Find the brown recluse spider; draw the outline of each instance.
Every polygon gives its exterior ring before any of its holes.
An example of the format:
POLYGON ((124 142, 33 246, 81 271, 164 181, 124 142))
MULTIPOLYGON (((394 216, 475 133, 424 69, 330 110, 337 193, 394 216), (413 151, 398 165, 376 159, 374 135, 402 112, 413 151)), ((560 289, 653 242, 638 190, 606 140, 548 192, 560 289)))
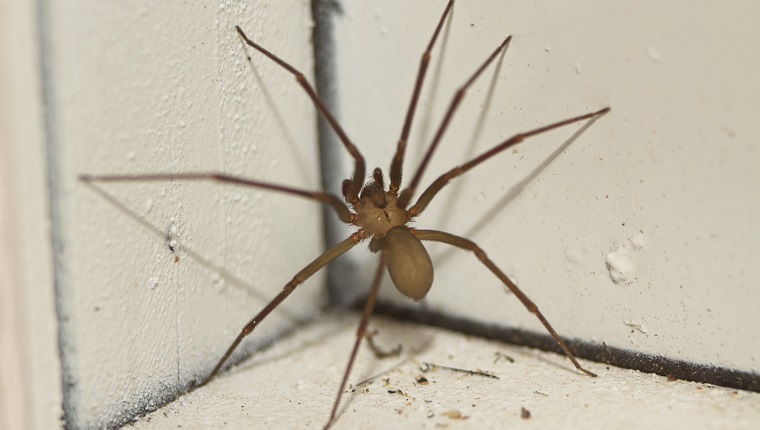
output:
POLYGON ((334 194, 304 190, 218 173, 196 173, 121 175, 81 175, 80 180, 107 182, 130 181, 201 180, 221 182, 281 192, 321 202, 333 208, 342 222, 359 228, 352 235, 318 257, 295 275, 273 299, 246 324, 201 386, 217 375, 240 342, 247 336, 304 281, 320 269, 364 240, 369 239, 369 249, 380 257, 349 359, 325 429, 334 422, 341 398, 373 310, 385 267, 398 291, 415 301, 421 301, 432 287, 433 265, 422 241, 440 242, 470 251, 536 316, 578 370, 590 376, 597 376, 582 367, 537 306, 491 261, 480 247, 468 239, 438 230, 418 230, 407 225, 421 215, 436 195, 452 180, 494 156, 530 137, 583 120, 594 121, 611 109, 607 108, 567 119, 515 135, 465 163, 450 170, 436 179, 410 207, 421 178, 468 88, 491 62, 510 44, 511 36, 507 37, 456 92, 434 137, 411 181, 399 194, 402 182, 402 166, 408 138, 434 44, 455 0, 449 1, 422 56, 413 91, 395 154, 391 162, 388 189, 381 168, 374 169, 371 179, 365 184, 365 161, 303 74, 286 62, 249 39, 239 26, 235 28, 245 43, 267 57, 292 74, 336 134, 355 162, 353 177, 342 182, 342 193, 345 203, 334 194))

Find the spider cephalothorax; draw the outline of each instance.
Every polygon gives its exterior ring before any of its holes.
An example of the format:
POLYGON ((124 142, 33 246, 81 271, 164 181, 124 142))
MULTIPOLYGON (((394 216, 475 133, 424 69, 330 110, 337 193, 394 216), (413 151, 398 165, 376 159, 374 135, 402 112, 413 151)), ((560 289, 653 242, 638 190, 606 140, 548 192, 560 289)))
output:
POLYGON ((364 185, 360 194, 358 201, 350 202, 347 196, 350 180, 344 180, 343 185, 343 195, 356 212, 351 223, 359 228, 365 238, 380 239, 385 237, 392 228, 405 225, 411 221, 411 217, 406 209, 398 206, 398 195, 385 189, 385 184, 381 168, 376 168, 373 172, 373 179, 364 185))

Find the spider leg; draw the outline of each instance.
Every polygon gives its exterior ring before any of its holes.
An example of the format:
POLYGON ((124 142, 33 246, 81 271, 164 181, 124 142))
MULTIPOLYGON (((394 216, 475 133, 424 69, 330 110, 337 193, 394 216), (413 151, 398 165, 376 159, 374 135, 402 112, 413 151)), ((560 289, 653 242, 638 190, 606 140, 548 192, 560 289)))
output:
POLYGON ((352 235, 318 257, 295 275, 290 282, 285 285, 282 291, 275 296, 267 305, 246 324, 210 374, 201 385, 208 383, 220 370, 243 339, 251 333, 257 326, 262 321, 290 295, 297 287, 320 269, 339 256, 351 249, 362 240, 362 236, 361 231, 352 235))
POLYGON ((429 63, 432 50, 445 20, 453 6, 454 0, 450 0, 447 5, 442 15, 431 39, 426 49, 422 55, 418 72, 413 92, 402 129, 396 152, 392 160, 390 171, 390 184, 389 191, 394 194, 398 192, 402 179, 403 165, 403 161, 408 138, 418 102, 421 90, 429 63))
POLYGON ((358 196, 364 181, 365 171, 366 170, 364 158, 348 137, 339 124, 321 100, 311 85, 302 73, 289 64, 261 46, 249 39, 240 27, 236 26, 235 28, 245 43, 263 54, 293 75, 312 101, 317 109, 327 121, 336 133, 347 150, 354 159, 355 163, 354 175, 347 195, 347 199, 350 203, 354 203, 358 201, 358 196))
POLYGON ((123 182, 146 181, 191 180, 200 181, 204 180, 235 184, 245 186, 270 190, 298 196, 317 201, 328 205, 334 209, 341 221, 350 225, 354 220, 355 216, 338 197, 330 193, 310 191, 233 176, 220 173, 178 173, 174 174, 117 175, 80 175, 80 180, 87 182, 123 182))
POLYGON ((457 90, 432 141, 410 183, 402 192, 397 203, 401 207, 405 207, 410 201, 433 154, 441 140, 453 116, 464 97, 467 90, 497 56, 503 50, 507 48, 513 36, 509 36, 502 42, 480 66, 466 82, 457 90))
POLYGON ((565 344, 551 325, 538 308, 517 285, 494 264, 480 247, 470 240, 445 232, 434 230, 411 230, 413 234, 421 240, 433 241, 444 243, 467 250, 472 251, 475 255, 492 273, 498 277, 523 304, 529 312, 535 315, 554 339, 565 354, 578 370, 590 376, 596 377, 597 375, 583 368, 565 344))
POLYGON ((609 107, 598 111, 571 118, 518 134, 485 152, 466 163, 456 167, 445 173, 436 179, 422 194, 417 201, 408 211, 413 218, 420 215, 426 208, 438 192, 452 179, 458 177, 479 164, 500 153, 508 148, 521 142, 527 138, 586 119, 591 119, 581 130, 582 131, 588 128, 600 117, 610 111, 609 107))
POLYGON ((364 310, 361 321, 356 332, 356 339, 346 368, 329 418, 323 429, 327 430, 331 426, 335 419, 343 392, 345 388, 362 340, 364 338, 369 321, 373 311, 383 275, 383 270, 385 266, 385 255, 381 250, 380 259, 367 300, 365 303, 364 310))

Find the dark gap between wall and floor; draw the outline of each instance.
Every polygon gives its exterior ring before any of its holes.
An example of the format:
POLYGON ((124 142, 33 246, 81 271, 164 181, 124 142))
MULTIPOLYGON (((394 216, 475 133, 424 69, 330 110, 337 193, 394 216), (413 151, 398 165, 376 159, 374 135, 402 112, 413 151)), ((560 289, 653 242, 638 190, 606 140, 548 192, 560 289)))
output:
MULTIPOLYGON (((760 392, 760 374, 722 367, 712 366, 619 348, 578 339, 562 339, 576 357, 622 368, 631 369, 677 379, 708 384, 747 391, 760 392)), ((551 336, 527 330, 506 327, 479 322, 468 319, 422 309, 412 311, 408 308, 379 301, 375 308, 375 314, 387 316, 404 321, 409 321, 446 329, 491 340, 496 340, 515 345, 530 347, 565 355, 551 336)), ((363 301, 356 303, 356 309, 361 309, 363 301)))

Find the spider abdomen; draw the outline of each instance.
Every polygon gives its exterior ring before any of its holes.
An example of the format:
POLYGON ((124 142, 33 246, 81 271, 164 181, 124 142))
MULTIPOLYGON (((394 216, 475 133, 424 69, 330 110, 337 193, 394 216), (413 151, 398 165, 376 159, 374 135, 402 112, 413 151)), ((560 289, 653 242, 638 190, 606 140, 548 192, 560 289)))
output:
POLYGON ((417 302, 423 299, 431 288, 433 280, 433 268, 431 260, 421 241, 405 226, 398 226, 390 229, 383 241, 383 249, 385 254, 387 269, 394 284, 399 292, 417 302))

